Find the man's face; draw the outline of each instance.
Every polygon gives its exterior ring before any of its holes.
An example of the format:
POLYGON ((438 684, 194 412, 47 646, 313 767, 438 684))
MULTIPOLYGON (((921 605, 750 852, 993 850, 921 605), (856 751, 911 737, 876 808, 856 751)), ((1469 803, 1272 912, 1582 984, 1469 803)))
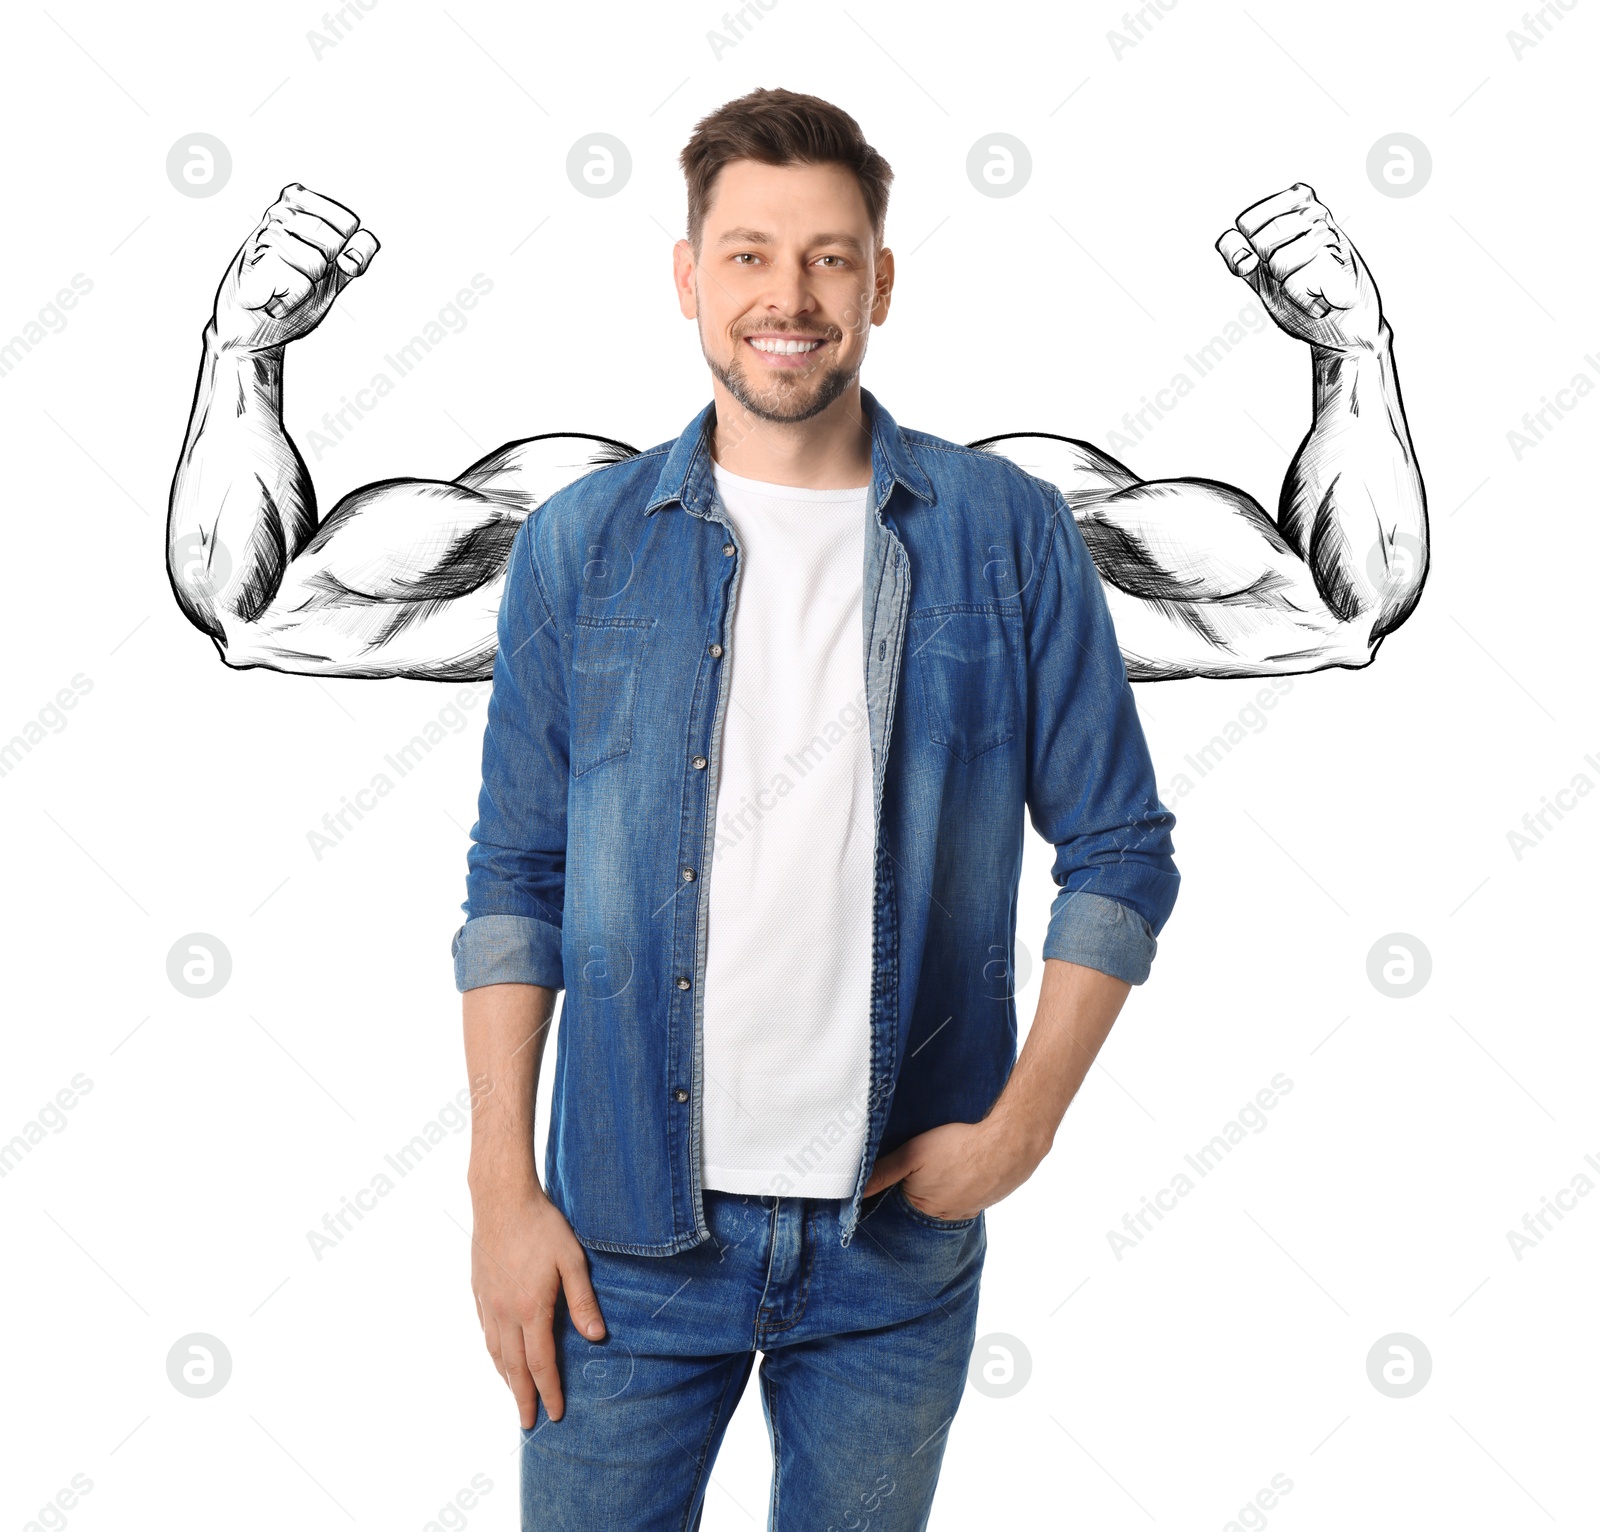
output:
POLYGON ((886 317, 893 277, 892 253, 873 250, 873 233, 859 184, 847 168, 833 164, 774 166, 738 159, 719 171, 703 226, 698 258, 687 241, 677 242, 675 274, 683 314, 697 319, 702 350, 714 375, 745 410, 764 420, 795 423, 818 415, 851 386, 865 356, 868 331, 886 317))

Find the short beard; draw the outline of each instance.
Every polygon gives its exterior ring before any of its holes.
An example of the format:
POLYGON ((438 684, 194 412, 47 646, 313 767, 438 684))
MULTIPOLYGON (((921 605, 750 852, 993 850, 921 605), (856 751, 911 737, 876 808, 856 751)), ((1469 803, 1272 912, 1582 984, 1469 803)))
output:
POLYGON ((809 401, 785 407, 774 403, 770 395, 765 397, 753 390, 738 361, 732 367, 723 367, 707 352, 702 341, 702 353, 712 373, 748 413, 764 421, 778 423, 799 423, 810 419, 821 413, 846 392, 859 373, 859 368, 831 367, 823 376, 815 394, 809 401))

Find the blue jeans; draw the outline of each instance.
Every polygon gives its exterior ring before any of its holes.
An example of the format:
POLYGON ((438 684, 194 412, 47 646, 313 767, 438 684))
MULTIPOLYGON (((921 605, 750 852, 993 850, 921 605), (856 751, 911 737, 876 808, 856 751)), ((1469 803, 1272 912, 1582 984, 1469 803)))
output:
POLYGON ((703 1208, 714 1238, 673 1256, 653 1257, 588 1250, 590 1275, 608 1330, 600 1344, 578 1335, 563 1299, 557 1303, 554 1338, 565 1400, 564 1418, 552 1422, 540 1401, 533 1428, 523 1433, 521 1498, 523 1532, 691 1532, 698 1528, 711 1466, 760 1350, 760 1393, 775 1460, 767 1532, 920 1532, 927 1523, 947 1434, 963 1394, 975 1334, 980 1278, 987 1243, 984 1219, 941 1221, 914 1209, 897 1184, 862 1201, 861 1220, 847 1249, 839 1241, 840 1200, 705 1191, 703 1208))

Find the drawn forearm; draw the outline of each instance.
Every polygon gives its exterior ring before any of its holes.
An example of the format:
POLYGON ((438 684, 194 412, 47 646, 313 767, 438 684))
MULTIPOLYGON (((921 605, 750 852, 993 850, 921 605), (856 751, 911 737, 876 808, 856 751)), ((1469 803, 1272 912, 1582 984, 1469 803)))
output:
POLYGON ((1417 602, 1427 566, 1427 527, 1424 491, 1402 410, 1387 325, 1372 349, 1313 349, 1313 422, 1287 473, 1275 519, 1247 492, 1222 482, 1190 478, 1144 482, 1087 460, 1083 446, 1064 492, 1104 583, 1132 679, 1289 674, 1369 662, 1381 637, 1401 624, 1417 602))
POLYGON ((1426 572, 1428 538, 1425 493, 1402 408, 1388 322, 1383 323, 1378 344, 1372 351, 1338 352, 1313 349, 1313 422, 1284 480, 1278 520, 1282 534, 1306 564, 1322 601, 1339 621, 1359 631, 1369 648, 1402 622, 1416 604, 1426 572))
POLYGON ((168 523, 168 565, 173 587, 186 616, 215 640, 227 664, 296 673, 364 677, 403 676, 445 680, 484 679, 492 667, 495 618, 507 550, 532 498, 497 475, 503 454, 492 454, 456 483, 403 479, 363 486, 345 497, 319 522, 310 474, 282 422, 283 348, 245 352, 219 346, 208 327, 189 429, 173 484, 168 523))
POLYGON ((192 622, 223 644, 232 624, 253 622, 273 601, 288 565, 316 529, 315 498, 309 475, 282 422, 283 349, 247 352, 220 346, 211 325, 207 325, 189 428, 174 478, 169 505, 167 550, 169 574, 179 604, 192 622))

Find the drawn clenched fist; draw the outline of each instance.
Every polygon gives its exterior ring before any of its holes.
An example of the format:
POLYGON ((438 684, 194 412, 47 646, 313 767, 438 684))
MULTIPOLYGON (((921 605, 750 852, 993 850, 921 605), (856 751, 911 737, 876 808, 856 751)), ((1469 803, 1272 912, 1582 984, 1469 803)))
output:
POLYGON ((1378 343, 1382 318, 1378 290, 1360 255, 1309 185, 1298 183, 1247 208, 1215 244, 1233 273, 1248 281, 1280 328, 1293 337, 1320 347, 1347 351, 1371 349, 1378 343))
POLYGON ((247 351, 269 350, 299 338, 315 328, 342 289, 368 267, 380 244, 349 209, 294 182, 286 187, 232 260, 218 289, 213 320, 218 341, 228 348, 247 351))

